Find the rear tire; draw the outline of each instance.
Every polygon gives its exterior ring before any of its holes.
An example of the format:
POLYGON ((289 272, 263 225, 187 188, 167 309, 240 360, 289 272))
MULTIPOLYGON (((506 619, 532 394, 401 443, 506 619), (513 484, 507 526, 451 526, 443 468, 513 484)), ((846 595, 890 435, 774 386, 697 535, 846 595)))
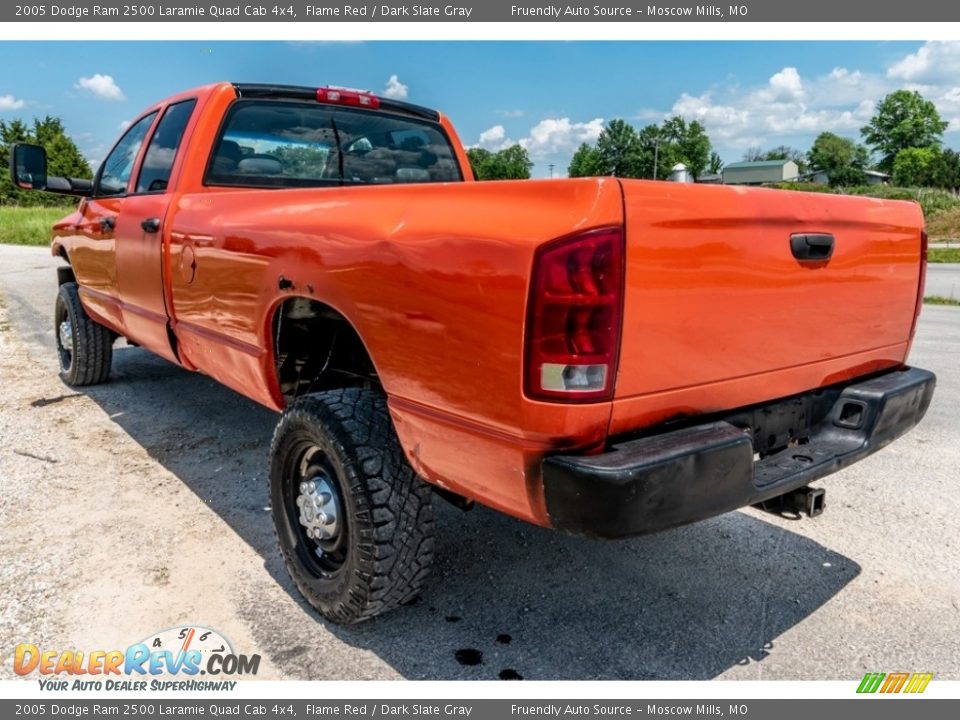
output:
POLYGON ((275 432, 271 449, 270 492, 275 529, 286 567, 303 597, 326 618, 340 624, 355 624, 390 610, 417 597, 427 577, 433 554, 434 517, 429 486, 409 466, 395 434, 383 394, 372 390, 350 388, 304 396, 292 403, 284 413, 275 432))
POLYGON ((114 337, 110 330, 91 319, 83 308, 79 298, 77 283, 69 282, 60 286, 55 305, 55 318, 54 329, 60 365, 60 377, 67 384, 73 387, 93 385, 105 382, 109 377, 112 361, 112 349, 114 337))

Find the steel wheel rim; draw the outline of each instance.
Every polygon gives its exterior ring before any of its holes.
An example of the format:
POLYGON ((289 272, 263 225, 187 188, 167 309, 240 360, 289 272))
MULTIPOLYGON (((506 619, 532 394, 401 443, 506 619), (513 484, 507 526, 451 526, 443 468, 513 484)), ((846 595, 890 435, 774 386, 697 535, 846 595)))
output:
POLYGON ((68 314, 67 309, 62 301, 58 300, 56 307, 55 320, 55 330, 56 342, 61 370, 68 372, 72 364, 73 357, 75 350, 75 338, 73 330, 73 326, 68 314))
POLYGON ((331 577, 341 572, 347 560, 349 528, 344 508, 343 495, 337 475, 328 457, 321 447, 314 442, 306 441, 298 445, 284 475, 284 499, 287 523, 295 539, 299 558, 311 573, 318 577, 331 577), (322 512, 326 517, 326 523, 320 516, 322 512), (324 533, 309 532, 323 529, 324 533))

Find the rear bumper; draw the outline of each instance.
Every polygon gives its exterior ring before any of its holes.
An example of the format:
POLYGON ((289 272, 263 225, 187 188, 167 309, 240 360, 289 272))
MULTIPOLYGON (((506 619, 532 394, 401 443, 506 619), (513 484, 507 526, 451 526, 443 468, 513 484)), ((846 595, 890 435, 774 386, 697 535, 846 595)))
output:
POLYGON ((608 452, 593 456, 557 455, 543 459, 542 472, 547 510, 552 526, 572 533, 611 538, 651 533, 692 522, 775 497, 832 473, 883 447, 919 423, 930 403, 936 380, 932 372, 908 367, 855 383, 813 392, 733 414, 722 419, 613 445, 608 452), (764 439, 772 417, 789 416, 789 423, 797 427, 791 446, 755 461, 755 445, 764 439))

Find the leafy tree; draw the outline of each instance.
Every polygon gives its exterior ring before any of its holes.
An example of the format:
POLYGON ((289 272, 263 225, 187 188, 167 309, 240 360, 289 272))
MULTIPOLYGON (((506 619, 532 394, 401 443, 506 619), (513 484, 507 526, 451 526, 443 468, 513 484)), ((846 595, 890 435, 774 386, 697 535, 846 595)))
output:
MULTIPOLYGON (((567 175, 574 177, 609 175, 626 178, 668 178, 675 163, 683 162, 695 179, 701 176, 711 167, 711 145, 704 126, 698 121, 687 122, 683 117, 675 116, 665 120, 661 126, 650 124, 638 130, 622 119, 611 120, 599 135, 596 145, 581 144, 571 160, 567 175)), ((722 163, 717 156, 716 162, 722 163)))
POLYGON ((931 170, 940 150, 935 147, 912 147, 900 150, 895 157, 893 165, 893 181, 895 185, 906 187, 923 187, 931 184, 931 170))
POLYGON ((932 186, 957 191, 960 187, 960 154, 950 148, 939 153, 928 168, 929 181, 932 186))
POLYGON ((719 154, 715 152, 711 152, 708 164, 707 170, 709 174, 718 175, 722 172, 724 165, 723 161, 719 154))
POLYGON ((938 147, 948 123, 942 120, 933 102, 926 100, 918 91, 899 90, 889 94, 877 104, 876 113, 868 125, 864 126, 861 131, 867 144, 872 146, 882 157, 877 166, 886 172, 893 172, 895 159, 900 151, 909 148, 938 147))
POLYGON ((530 179, 533 164, 526 149, 519 144, 515 144, 495 153, 491 161, 491 165, 488 170, 489 179, 530 179))
POLYGON ((467 152, 475 177, 480 180, 529 179, 533 164, 526 149, 517 143, 494 153, 481 148, 471 148, 467 152))
POLYGON ((630 178, 642 177, 641 158, 643 151, 636 131, 634 127, 622 119, 614 119, 609 122, 607 126, 599 135, 596 146, 598 174, 630 178))
POLYGON ((867 149, 848 138, 842 137, 830 132, 823 132, 816 138, 808 155, 810 166, 825 173, 831 186, 865 185, 866 179, 865 171, 869 162, 869 153, 867 149))
POLYGON ((42 118, 34 118, 33 127, 28 127, 22 120, 0 121, 0 161, 3 171, 0 175, 0 204, 37 205, 57 206, 69 203, 63 197, 52 194, 21 190, 13 186, 6 169, 9 165, 9 155, 11 144, 18 142, 28 142, 43 145, 47 151, 48 159, 48 175, 56 176, 88 178, 92 176, 91 168, 73 141, 67 134, 60 119, 48 115, 42 118))
POLYGON ((595 148, 586 143, 582 143, 578 148, 571 159, 567 174, 570 177, 589 177, 601 175, 599 157, 595 148))
POLYGON ((695 180, 706 173, 711 157, 711 144, 704 127, 700 122, 695 120, 689 123, 679 116, 674 116, 665 120, 660 135, 675 147, 669 148, 668 153, 673 161, 667 168, 668 173, 676 162, 682 162, 695 180))
POLYGON ((482 179, 481 174, 481 170, 494 154, 485 148, 474 147, 467 149, 466 153, 473 173, 476 179, 482 179))

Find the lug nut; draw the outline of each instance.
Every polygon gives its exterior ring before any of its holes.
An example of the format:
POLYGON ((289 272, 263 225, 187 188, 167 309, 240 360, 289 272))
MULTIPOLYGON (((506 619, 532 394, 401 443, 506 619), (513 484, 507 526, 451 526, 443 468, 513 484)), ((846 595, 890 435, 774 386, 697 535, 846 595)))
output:
POLYGON ((308 491, 307 483, 305 482, 301 482, 299 486, 299 490, 301 494, 306 494, 308 491))

